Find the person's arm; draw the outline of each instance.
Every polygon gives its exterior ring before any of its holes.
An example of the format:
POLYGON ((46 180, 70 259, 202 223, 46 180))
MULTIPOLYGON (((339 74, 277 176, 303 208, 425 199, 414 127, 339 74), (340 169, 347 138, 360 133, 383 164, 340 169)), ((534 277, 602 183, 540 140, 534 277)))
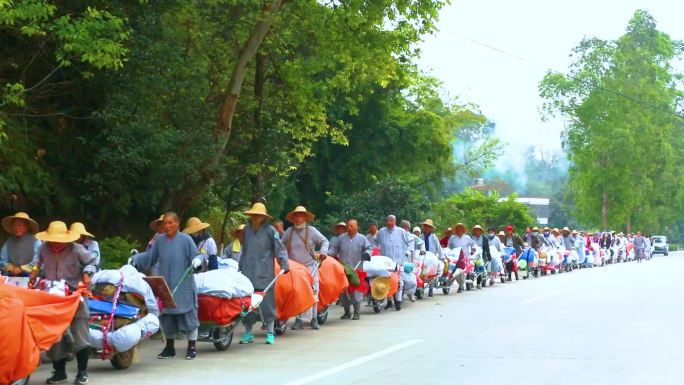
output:
POLYGON ((327 255, 330 256, 337 257, 339 253, 339 248, 341 237, 341 236, 336 238, 334 242, 329 242, 329 247, 327 255))
POLYGON ((214 255, 218 255, 218 250, 217 245, 214 239, 209 237, 205 243, 205 247, 206 255, 209 256, 214 255))
POLYGON ((82 271, 83 272, 91 275, 97 272, 97 268, 95 264, 96 259, 94 255, 83 246, 79 247, 74 245, 78 260, 83 268, 82 271))
POLYGON ((447 247, 450 249, 456 248, 456 243, 455 236, 453 235, 451 236, 450 236, 448 240, 447 247))
POLYGON ((158 262, 158 255, 159 251, 158 246, 156 241, 149 250, 141 253, 135 254, 131 256, 131 260, 135 267, 142 271, 148 270, 158 262))
POLYGON ((93 256, 95 258, 94 263, 94 267, 95 265, 98 269, 101 264, 101 255, 98 242, 94 240, 92 240, 92 248, 90 252, 93 256))
MULTIPOLYGON (((9 262, 8 247, 7 242, 5 242, 5 243, 0 250, 0 270, 4 273, 5 269, 9 262)), ((34 252, 34 258, 32 259, 35 259, 35 254, 34 252)))
POLYGON ((319 253, 327 256, 329 248, 329 244, 330 245, 328 240, 318 229, 312 228, 314 230, 313 234, 314 238, 313 237, 314 243, 318 246, 319 250, 319 253))
POLYGON ((279 238, 277 233, 275 229, 272 229, 273 233, 272 240, 272 252, 278 261, 281 267, 281 270, 285 273, 289 271, 288 257, 288 253, 284 245, 279 238))

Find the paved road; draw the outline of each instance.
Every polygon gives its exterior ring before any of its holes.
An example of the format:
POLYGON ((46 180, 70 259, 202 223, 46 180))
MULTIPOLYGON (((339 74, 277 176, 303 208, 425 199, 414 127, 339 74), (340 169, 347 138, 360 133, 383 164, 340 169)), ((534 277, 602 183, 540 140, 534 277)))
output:
MULTIPOLYGON (((334 310, 327 324, 319 331, 289 331, 272 346, 257 344, 242 346, 235 343, 227 352, 216 352, 211 344, 199 344, 200 359, 190 362, 180 359, 161 361, 154 357, 161 348, 160 341, 147 341, 142 350, 141 361, 126 371, 114 371, 107 362, 91 360, 90 378, 92 384, 177 384, 198 383, 204 385, 234 383, 245 384, 419 384, 434 383, 457 384, 639 384, 684 384, 684 332, 682 328, 684 291, 680 275, 684 270, 684 253, 673 253, 668 257, 659 256, 649 262, 621 264, 494 286, 474 292, 444 296, 440 293, 433 298, 410 304, 400 312, 391 311, 377 315, 367 308, 359 321, 341 321, 339 309, 334 310)), ((49 375, 49 365, 44 365, 33 377, 33 383, 42 383, 49 375)), ((70 377, 74 374, 74 363, 69 364, 70 377)))

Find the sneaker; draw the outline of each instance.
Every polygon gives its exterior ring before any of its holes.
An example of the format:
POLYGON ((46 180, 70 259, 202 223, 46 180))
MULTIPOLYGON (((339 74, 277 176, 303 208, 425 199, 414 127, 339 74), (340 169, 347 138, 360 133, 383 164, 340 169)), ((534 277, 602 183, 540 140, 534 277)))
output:
POLYGON ((411 302, 415 302, 415 296, 413 294, 409 294, 411 295, 408 295, 408 297, 410 301, 411 302))
POLYGON ((462 293, 464 291, 463 288, 459 288, 457 291, 457 293, 462 293))
POLYGON ((192 347, 190 348, 188 348, 186 354, 186 360, 193 360, 197 358, 197 353, 196 348, 192 347))
POLYGON ((354 320, 360 320, 360 316, 358 312, 355 312, 351 319, 354 320))
POLYGON ((294 325, 292 326, 292 330, 302 330, 304 327, 303 321, 300 319, 296 319, 294 325))
POLYGON ((314 317, 311 322, 311 328, 314 330, 319 330, 320 328, 319 323, 317 317, 314 317))
POLYGON ((273 333, 267 333, 266 335, 265 342, 266 344, 273 345, 275 344, 275 337, 273 333))
POLYGON ((388 301, 384 309, 387 310, 391 309, 393 306, 393 305, 392 301, 388 301))
POLYGON ((88 376, 86 371, 79 371, 74 381, 74 384, 78 385, 87 384, 89 380, 88 376))
POLYGON ((158 354, 157 358, 160 359, 171 359, 176 357, 175 349, 165 347, 160 354, 158 354))
POLYGON ((396 311, 400 311, 402 307, 401 306, 401 301, 396 301, 395 304, 395 309, 396 311))
POLYGON ((239 342, 239 344, 249 344, 254 342, 254 337, 252 332, 246 332, 241 338, 239 342))
POLYGON ((47 384, 57 384, 66 383, 67 381, 67 376, 65 372, 57 372, 55 371, 50 378, 49 377, 46 381, 47 384))
POLYGON ((343 320, 350 319, 351 319, 352 315, 350 314, 352 313, 346 312, 339 318, 343 320))

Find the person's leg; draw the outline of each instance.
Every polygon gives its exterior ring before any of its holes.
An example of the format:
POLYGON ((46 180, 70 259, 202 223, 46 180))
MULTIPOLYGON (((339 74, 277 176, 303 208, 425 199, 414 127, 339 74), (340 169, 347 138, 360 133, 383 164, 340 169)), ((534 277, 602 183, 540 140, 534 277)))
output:
POLYGON ((454 272, 456 283, 457 281, 458 287, 457 292, 459 293, 463 292, 463 291, 465 284, 465 279, 464 272, 461 268, 457 268, 454 272))
POLYGON ((187 350, 186 355, 186 359, 191 360, 195 359, 197 356, 196 346, 196 342, 198 337, 198 330, 196 327, 194 330, 190 331, 187 338, 188 338, 187 350))
POLYGON ((313 271, 314 267, 312 267, 313 279, 314 277, 313 288, 315 302, 311 309, 311 325, 312 329, 317 330, 320 328, 318 321, 318 316, 317 307, 319 288, 319 276, 317 268, 314 273, 313 271))
POLYGON ((400 274, 399 279, 399 283, 397 292, 394 296, 395 302, 394 304, 397 311, 401 310, 403 292, 404 284, 400 274))
POLYGON ((354 294, 349 292, 349 290, 346 290, 341 294, 340 299, 340 301, 342 306, 344 310, 344 314, 342 315, 341 319, 351 319, 350 303, 353 301, 350 301, 350 296, 354 294))
POLYGON ((361 302, 363 299, 363 295, 361 292, 355 291, 350 293, 352 305, 353 305, 354 313, 352 317, 353 320, 359 320, 360 318, 360 308, 361 302))
POLYGON ((157 359, 168 359, 176 357, 174 341, 178 332, 178 328, 176 316, 167 314, 162 314, 160 317, 160 323, 163 331, 166 338, 166 345, 162 352, 158 354, 157 359))

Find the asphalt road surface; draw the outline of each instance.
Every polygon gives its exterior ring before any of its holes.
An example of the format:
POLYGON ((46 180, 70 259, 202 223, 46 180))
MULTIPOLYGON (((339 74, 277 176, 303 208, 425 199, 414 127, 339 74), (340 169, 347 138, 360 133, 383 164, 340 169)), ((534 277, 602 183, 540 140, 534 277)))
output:
MULTIPOLYGON (((144 342, 140 361, 125 371, 115 371, 107 361, 91 360, 89 372, 91 384, 242 384, 282 384, 293 385, 316 384, 505 384, 684 384, 684 332, 682 328, 684 289, 680 275, 684 270, 684 253, 671 253, 669 257, 658 256, 641 264, 635 262, 582 270, 525 281, 513 282, 461 294, 441 295, 408 304, 403 310, 374 314, 371 308, 363 308, 361 321, 340 320, 341 308, 335 308, 321 330, 288 331, 276 339, 276 346, 263 345, 263 332, 256 333, 257 343, 249 345, 236 344, 243 330, 239 327, 232 346, 226 351, 218 353, 210 343, 198 343, 199 359, 188 362, 180 356, 172 360, 157 360, 156 355, 162 348, 160 340, 144 342)), ((46 364, 33 374, 31 383, 42 384, 50 374, 51 365, 46 364)), ((70 382, 75 374, 75 361, 68 364, 70 382)))

